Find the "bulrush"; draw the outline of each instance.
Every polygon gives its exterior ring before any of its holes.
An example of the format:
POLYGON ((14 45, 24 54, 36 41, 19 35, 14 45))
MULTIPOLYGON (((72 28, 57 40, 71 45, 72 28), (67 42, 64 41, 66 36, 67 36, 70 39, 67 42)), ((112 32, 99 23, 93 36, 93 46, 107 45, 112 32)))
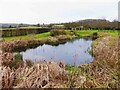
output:
POLYGON ((53 82, 54 84, 56 81, 60 81, 60 78, 62 78, 62 74, 64 70, 61 68, 60 68, 58 64, 53 61, 48 62, 50 63, 44 62, 37 63, 31 67, 26 67, 17 69, 15 72, 18 82, 17 80, 17 86, 14 87, 19 88, 43 88, 50 87, 50 84, 51 86, 53 82))
POLYGON ((0 89, 3 88, 13 88, 15 81, 15 75, 14 71, 13 71, 8 67, 2 67, 1 65, 0 70, 0 89))

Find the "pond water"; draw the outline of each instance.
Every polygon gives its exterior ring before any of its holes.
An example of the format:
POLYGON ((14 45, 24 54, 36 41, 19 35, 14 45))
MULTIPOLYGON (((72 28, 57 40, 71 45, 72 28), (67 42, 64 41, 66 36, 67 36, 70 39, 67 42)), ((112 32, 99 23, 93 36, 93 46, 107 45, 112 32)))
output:
POLYGON ((93 61, 93 58, 91 54, 90 55, 88 51, 91 49, 91 45, 93 41, 91 39, 87 40, 80 38, 82 39, 80 39, 69 41, 63 44, 60 44, 56 46, 49 45, 45 44, 41 45, 36 48, 32 49, 28 49, 25 51, 19 53, 22 54, 23 58, 23 60, 27 60, 40 61, 44 60, 48 61, 53 60, 57 62, 62 61, 67 64, 74 65, 78 65, 91 62, 93 61))

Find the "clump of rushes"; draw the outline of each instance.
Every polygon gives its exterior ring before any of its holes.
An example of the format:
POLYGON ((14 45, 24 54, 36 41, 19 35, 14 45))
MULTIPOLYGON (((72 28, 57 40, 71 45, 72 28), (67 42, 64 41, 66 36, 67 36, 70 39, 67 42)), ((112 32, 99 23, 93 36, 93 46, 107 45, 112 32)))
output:
POLYGON ((56 44, 58 41, 58 39, 54 37, 48 37, 47 40, 47 42, 45 43, 50 44, 56 44))
POLYGON ((19 53, 15 53, 14 56, 14 58, 10 65, 10 68, 17 69, 20 67, 22 67, 24 64, 23 58, 21 54, 19 53))
POLYGON ((68 64, 67 64, 65 69, 69 71, 74 71, 72 72, 77 71, 81 70, 80 69, 80 68, 73 66, 72 66, 68 64))
POLYGON ((81 75, 80 68, 75 66, 67 65, 66 64, 66 69, 68 72, 68 80, 66 84, 66 87, 69 88, 75 88, 79 86, 84 82, 81 78, 82 76, 81 75))
POLYGON ((30 60, 26 60, 26 66, 31 67, 35 64, 30 60))
POLYGON ((88 53, 93 56, 94 56, 93 51, 91 48, 89 51, 88 49, 88 53))

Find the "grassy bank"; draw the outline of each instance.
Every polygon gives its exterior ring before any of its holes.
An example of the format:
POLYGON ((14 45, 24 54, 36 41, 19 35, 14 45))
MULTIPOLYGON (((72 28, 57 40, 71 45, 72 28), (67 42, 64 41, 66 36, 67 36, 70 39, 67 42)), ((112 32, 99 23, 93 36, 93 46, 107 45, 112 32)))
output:
POLYGON ((68 65, 66 69, 70 71, 72 71, 72 78, 74 78, 75 79, 70 79, 69 84, 72 85, 76 85, 76 87, 85 88, 118 88, 120 87, 119 84, 119 68, 118 51, 119 53, 118 48, 118 37, 114 36, 116 37, 110 36, 105 36, 107 37, 102 37, 97 39, 93 42, 92 46, 94 57, 94 61, 92 63, 88 64, 81 65, 78 67, 73 67, 68 65), (78 78, 76 78, 80 75, 80 76, 84 76, 86 79, 86 81, 82 84, 78 84, 78 87, 76 81, 77 83, 78 78), (77 77, 76 76, 77 74, 77 77))

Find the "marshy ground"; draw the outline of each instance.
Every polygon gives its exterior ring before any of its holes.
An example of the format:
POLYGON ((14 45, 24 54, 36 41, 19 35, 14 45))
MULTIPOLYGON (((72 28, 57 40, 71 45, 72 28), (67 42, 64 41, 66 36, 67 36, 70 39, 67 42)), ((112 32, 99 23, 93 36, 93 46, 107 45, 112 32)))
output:
POLYGON ((0 61, 1 61, 0 74, 0 88, 25 88, 23 87, 30 88, 76 88, 74 87, 81 88, 119 88, 119 65, 118 56, 119 48, 118 44, 120 40, 119 41, 119 36, 117 31, 106 31, 91 30, 86 31, 76 31, 71 33, 70 31, 66 33, 65 31, 64 35, 62 35, 57 32, 54 33, 56 34, 51 36, 53 37, 47 37, 50 36, 50 33, 45 34, 45 38, 41 40, 37 39, 39 38, 28 39, 28 36, 21 36, 26 38, 22 39, 21 37, 17 37, 18 41, 10 41, 16 38, 12 37, 12 39, 5 38, 6 42, 1 42, 3 52, 1 51, 0 57, 2 57, 0 61), (23 62, 19 56, 15 60, 14 58, 12 53, 11 53, 13 48, 16 48, 21 47, 21 48, 25 47, 30 44, 32 45, 37 44, 41 44, 49 41, 51 43, 66 39, 66 40, 76 38, 77 36, 82 37, 92 37, 93 35, 97 35, 97 39, 93 42, 92 47, 92 53, 94 56, 94 60, 92 63, 80 65, 81 66, 74 66, 66 65, 62 62, 53 62, 55 61, 46 62, 46 61, 34 63, 30 61, 23 62), (9 48, 6 47, 10 46, 9 47, 9 48))

